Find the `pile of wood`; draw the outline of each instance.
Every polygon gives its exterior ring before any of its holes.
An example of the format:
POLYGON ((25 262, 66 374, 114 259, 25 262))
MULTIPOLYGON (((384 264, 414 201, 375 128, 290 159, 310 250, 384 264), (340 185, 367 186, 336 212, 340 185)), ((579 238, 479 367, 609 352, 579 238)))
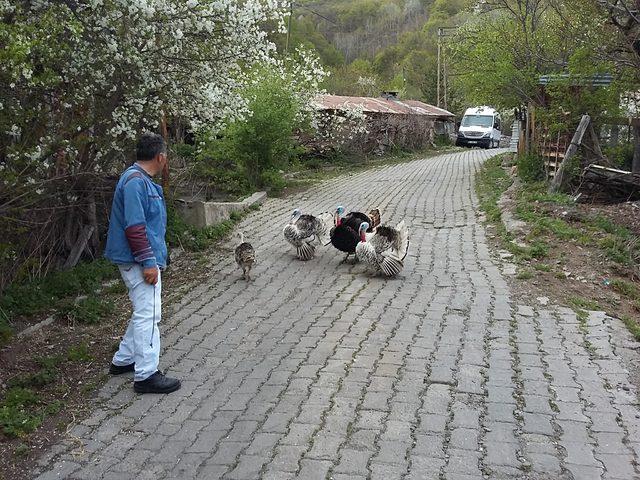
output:
POLYGON ((586 147, 585 155, 589 162, 587 166, 583 168, 581 176, 579 190, 592 199, 608 203, 613 202, 640 200, 640 172, 631 172, 613 168, 610 162, 603 154, 589 115, 584 115, 581 120, 571 141, 551 181, 549 188, 550 192, 556 192, 566 187, 568 183, 572 181, 566 174, 566 170, 572 158, 576 156, 580 147, 586 147))
POLYGON ((581 190, 587 191, 591 196, 596 197, 600 200, 611 202, 640 200, 640 174, 630 172, 595 164, 591 164, 584 169, 582 176, 581 190))

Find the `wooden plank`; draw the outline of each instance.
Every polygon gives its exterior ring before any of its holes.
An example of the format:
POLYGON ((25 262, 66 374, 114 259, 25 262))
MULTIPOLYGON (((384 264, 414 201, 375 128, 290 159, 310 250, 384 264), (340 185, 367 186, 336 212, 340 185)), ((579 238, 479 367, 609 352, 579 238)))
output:
POLYGON ((583 139, 591 120, 589 115, 583 115, 581 120, 570 144, 565 154, 565 157, 559 167, 556 175, 550 185, 549 190, 552 193, 558 192, 563 185, 564 180, 564 171, 568 163, 575 155, 579 147, 582 143, 583 139))

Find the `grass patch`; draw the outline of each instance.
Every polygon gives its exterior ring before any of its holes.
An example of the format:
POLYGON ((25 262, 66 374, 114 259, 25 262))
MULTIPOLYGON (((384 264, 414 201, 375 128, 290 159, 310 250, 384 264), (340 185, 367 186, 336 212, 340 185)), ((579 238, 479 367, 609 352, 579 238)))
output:
POLYGON ((581 327, 584 327, 588 318, 588 314, 585 310, 578 308, 575 312, 577 317, 581 324, 581 327))
POLYGON ((640 341, 640 326, 637 321, 632 318, 628 316, 621 316, 621 320, 627 328, 637 341, 640 341))
POLYGON ((490 222, 495 225, 498 233, 503 242, 506 249, 515 256, 518 262, 544 258, 549 255, 549 245, 543 240, 531 238, 530 246, 520 246, 514 243, 512 235, 507 232, 501 219, 501 211, 497 203, 502 195, 512 185, 512 180, 502 166, 504 155, 494 157, 486 162, 478 174, 476 188, 480 201, 480 205, 490 222))
MULTIPOLYGON (((23 437, 37 429, 47 415, 54 415, 63 409, 64 403, 58 400, 50 401, 46 403, 39 397, 38 390, 46 386, 54 383, 61 373, 61 368, 65 361, 78 362, 87 362, 92 360, 87 343, 83 343, 70 348, 65 356, 59 355, 35 358, 35 361, 39 369, 33 373, 18 375, 12 378, 7 382, 9 387, 0 402, 0 427, 5 435, 12 437, 23 437)), ((60 395, 64 394, 65 387, 61 386, 60 395)))
POLYGON ((13 387, 6 391, 4 400, 0 404, 0 426, 4 434, 11 437, 21 437, 35 430, 42 422, 43 416, 41 411, 34 411, 33 407, 38 403, 39 399, 33 390, 20 387, 13 387))
POLYGON ((601 310, 599 304, 595 301, 583 298, 584 297, 571 296, 568 300, 571 305, 576 308, 582 310, 589 310, 596 311, 601 310))
POLYGON ((534 265, 533 263, 533 268, 538 271, 547 272, 551 272, 553 268, 552 267, 551 265, 544 263, 535 263, 534 265))
POLYGON ((77 301, 69 299, 60 303, 58 313, 67 317, 70 321, 88 324, 96 324, 113 309, 112 303, 108 300, 102 297, 95 296, 91 296, 87 298, 81 299, 77 301))
POLYGON ((67 360, 74 362, 88 362, 93 360, 93 356, 90 354, 88 345, 86 343, 82 343, 78 345, 70 348, 67 352, 67 360))
POLYGON ((631 282, 621 279, 613 279, 610 284, 611 288, 620 294, 632 300, 640 300, 640 288, 635 284, 631 282))
POLYGON ((6 343, 12 334, 11 323, 12 319, 22 316, 28 317, 46 313, 64 306, 70 298, 82 295, 92 295, 99 290, 104 281, 117 278, 117 268, 106 260, 101 259, 92 262, 79 264, 75 268, 65 271, 53 272, 41 278, 29 279, 9 285, 0 297, 0 344, 6 343))
POLYGON ((535 275, 532 271, 528 270, 522 270, 517 274, 516 278, 521 280, 525 280, 533 278, 535 275))
POLYGON ((498 201, 502 195, 512 184, 512 180, 501 165, 505 156, 501 155, 492 158, 484 163, 477 177, 476 188, 480 201, 480 206, 485 213, 488 220, 497 226, 499 231, 503 236, 507 234, 501 221, 501 212, 498 206, 498 201))

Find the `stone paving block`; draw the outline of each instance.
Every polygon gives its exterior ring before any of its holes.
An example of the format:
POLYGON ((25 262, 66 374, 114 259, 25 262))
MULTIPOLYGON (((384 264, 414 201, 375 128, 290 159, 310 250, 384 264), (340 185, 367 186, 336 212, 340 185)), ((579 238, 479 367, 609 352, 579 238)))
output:
POLYGON ((406 467, 400 465, 396 465, 381 463, 371 463, 371 474, 369 478, 372 480, 400 480, 406 471, 406 467))
POLYGON ((374 453, 373 451, 359 450, 346 448, 340 451, 340 461, 333 471, 336 473, 340 473, 367 476, 368 472, 367 466, 374 453))

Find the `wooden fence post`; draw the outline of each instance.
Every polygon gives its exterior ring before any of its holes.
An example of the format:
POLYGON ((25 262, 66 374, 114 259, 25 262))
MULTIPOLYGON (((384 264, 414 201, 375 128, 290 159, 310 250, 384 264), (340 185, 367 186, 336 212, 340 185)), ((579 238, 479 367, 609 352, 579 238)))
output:
POLYGON ((564 174, 566 167, 577 152, 578 148, 581 144, 588 127, 590 124, 590 115, 583 115, 581 120, 570 144, 566 152, 565 156, 558 169, 549 187, 549 192, 554 193, 558 192, 564 184, 564 174))

